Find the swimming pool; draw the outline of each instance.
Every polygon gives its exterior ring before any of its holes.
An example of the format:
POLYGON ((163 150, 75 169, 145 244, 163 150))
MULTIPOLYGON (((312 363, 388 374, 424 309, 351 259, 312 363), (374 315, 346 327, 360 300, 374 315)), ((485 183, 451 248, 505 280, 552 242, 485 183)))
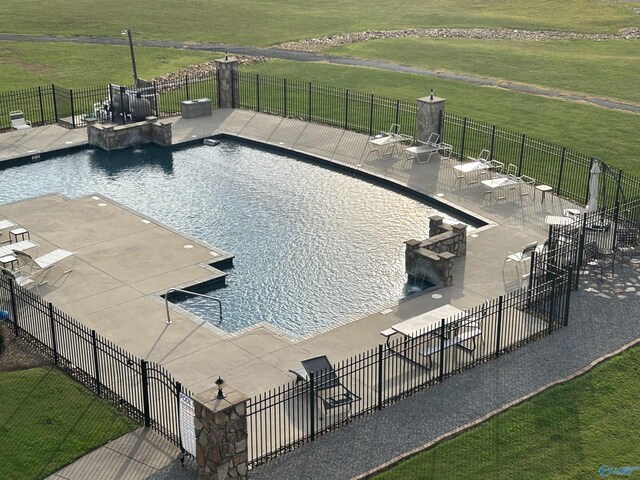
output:
MULTIPOLYGON (((376 310, 413 292, 414 286, 408 284, 404 269, 404 240, 428 235, 428 217, 441 214, 449 224, 460 221, 416 200, 360 179, 285 155, 259 149, 237 141, 225 140, 217 147, 199 146, 173 151, 150 147, 113 153, 89 150, 69 154, 42 162, 0 171, 3 181, 13 186, 0 192, 0 203, 56 192, 75 197, 97 192, 205 242, 235 255, 234 267, 228 271, 227 286, 212 293, 224 304, 224 320, 220 328, 233 332, 265 321, 295 337, 308 335, 376 310)), ((217 321, 217 307, 208 301, 193 297, 180 305, 200 316, 217 321)))

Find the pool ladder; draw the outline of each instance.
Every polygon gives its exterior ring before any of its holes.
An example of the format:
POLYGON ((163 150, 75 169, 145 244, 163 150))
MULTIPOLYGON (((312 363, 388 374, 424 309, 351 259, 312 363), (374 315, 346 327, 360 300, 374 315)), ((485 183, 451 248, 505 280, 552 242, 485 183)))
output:
POLYGON ((170 293, 175 292, 179 292, 194 296, 197 296, 207 298, 213 300, 217 302, 219 306, 219 321, 218 325, 222 322, 223 318, 222 304, 220 300, 216 298, 211 296, 177 288, 171 288, 166 291, 165 297, 165 304, 167 316, 166 324, 171 324, 172 322, 170 318, 169 302, 168 298, 170 293))

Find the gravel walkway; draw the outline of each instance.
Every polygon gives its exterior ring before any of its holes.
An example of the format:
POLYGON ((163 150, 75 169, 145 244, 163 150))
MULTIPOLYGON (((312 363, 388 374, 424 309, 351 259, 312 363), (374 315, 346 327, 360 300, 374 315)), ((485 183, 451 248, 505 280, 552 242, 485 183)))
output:
MULTIPOLYGON (((568 376, 602 356, 640 338, 640 264, 616 266, 616 276, 600 282, 599 275, 583 275, 580 290, 571 296, 570 325, 552 335, 483 365, 479 366, 374 414, 366 416, 340 429, 251 471, 251 480, 274 479, 296 479, 331 480, 350 479, 431 441, 437 437, 475 420, 550 383, 568 376)), ((600 466, 594 464, 594 473, 600 466)))

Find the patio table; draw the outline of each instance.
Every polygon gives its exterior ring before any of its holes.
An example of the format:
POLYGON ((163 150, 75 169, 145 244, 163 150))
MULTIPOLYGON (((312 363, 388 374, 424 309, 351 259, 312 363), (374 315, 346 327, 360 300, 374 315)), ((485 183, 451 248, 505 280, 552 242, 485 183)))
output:
POLYGON ((445 326, 450 325, 456 321, 457 315, 464 311, 449 304, 446 304, 435 309, 421 314, 389 327, 394 331, 410 339, 414 339, 437 331, 441 326, 442 319, 445 318, 445 326))

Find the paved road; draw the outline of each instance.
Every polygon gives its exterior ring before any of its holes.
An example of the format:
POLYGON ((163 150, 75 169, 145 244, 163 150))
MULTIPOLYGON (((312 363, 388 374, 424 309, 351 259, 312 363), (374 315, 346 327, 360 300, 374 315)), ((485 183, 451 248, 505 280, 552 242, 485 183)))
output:
MULTIPOLYGON (((578 102, 582 102, 614 110, 633 112, 640 112, 640 106, 606 99, 562 92, 555 90, 469 75, 441 72, 432 70, 400 65, 388 62, 328 55, 312 52, 297 51, 273 48, 264 48, 226 44, 197 44, 168 41, 138 40, 134 43, 139 46, 165 48, 178 48, 197 51, 226 52, 233 54, 251 56, 257 56, 303 62, 322 62, 343 65, 365 67, 458 81, 478 85, 491 86, 503 89, 578 102)), ((75 37, 68 37, 36 35, 0 34, 0 41, 21 41, 75 43, 110 45, 127 45, 129 40, 117 38, 79 36, 75 37)))

